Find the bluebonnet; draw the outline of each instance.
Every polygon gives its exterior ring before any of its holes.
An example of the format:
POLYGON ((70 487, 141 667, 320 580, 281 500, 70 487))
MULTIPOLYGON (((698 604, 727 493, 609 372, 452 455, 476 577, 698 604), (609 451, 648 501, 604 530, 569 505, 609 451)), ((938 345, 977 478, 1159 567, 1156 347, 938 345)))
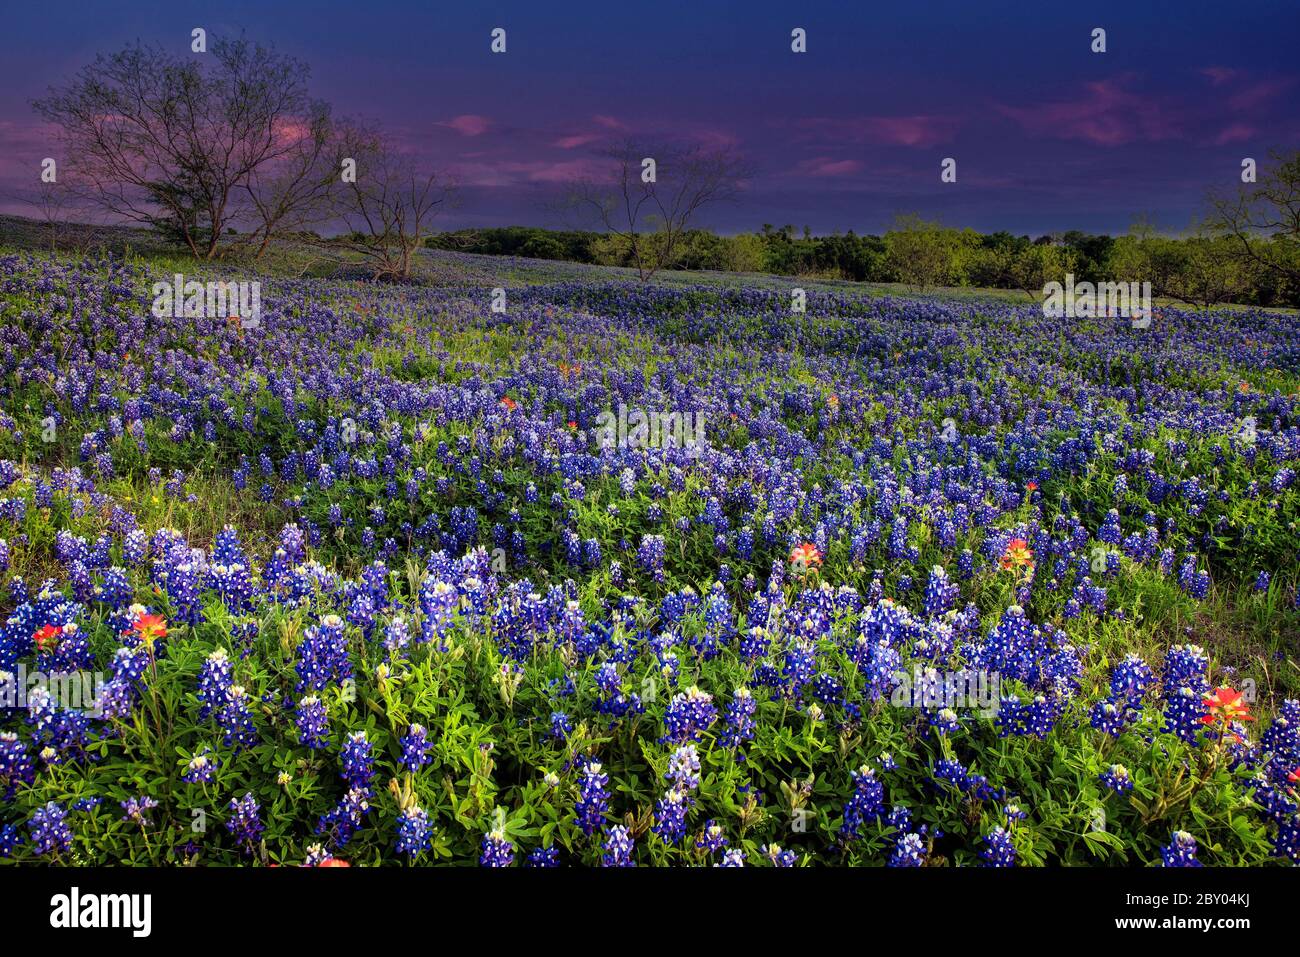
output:
POLYGON ((627 827, 620 825, 614 825, 608 829, 607 835, 604 845, 604 853, 601 858, 603 867, 626 867, 635 866, 632 856, 634 852, 634 843, 627 827))
POLYGON ((987 867, 1014 867, 1017 859, 1017 853, 1010 834, 1005 828, 999 826, 984 837, 985 848, 979 853, 987 867))
POLYGON ((414 857, 420 853, 431 848, 432 827, 426 812, 417 805, 412 804, 401 809, 398 816, 398 827, 395 848, 398 853, 414 857))
POLYGON ((264 827, 261 820, 259 804, 250 792, 241 799, 232 799, 229 803, 229 814, 225 825, 235 843, 246 856, 252 856, 255 847, 260 840, 264 827))
POLYGON ((579 797, 575 807, 575 823, 589 836, 602 826, 609 804, 609 797, 606 790, 609 780, 600 763, 589 759, 583 763, 579 797))
POLYGON ((1197 858, 1198 846, 1193 836, 1184 831, 1175 831, 1170 843, 1160 849, 1164 867, 1199 867, 1203 865, 1197 858))

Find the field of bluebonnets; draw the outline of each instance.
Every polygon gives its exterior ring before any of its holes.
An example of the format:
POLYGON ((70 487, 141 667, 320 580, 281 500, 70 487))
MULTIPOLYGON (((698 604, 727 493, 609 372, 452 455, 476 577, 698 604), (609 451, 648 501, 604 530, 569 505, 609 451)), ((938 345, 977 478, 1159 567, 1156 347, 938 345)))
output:
POLYGON ((48 257, 12 250, 0 256, 0 674, 9 695, 0 733, 0 860, 62 864, 940 866, 1283 864, 1300 860, 1300 675, 1297 670, 1300 491, 1300 324, 1280 312, 1162 310, 1147 330, 1120 319, 1047 319, 1035 305, 886 295, 810 286, 806 314, 791 314, 790 283, 723 277, 640 285, 612 271, 442 255, 440 281, 408 285, 264 276, 261 324, 152 316, 150 286, 171 268, 144 259, 48 257), (702 440, 680 447, 634 430, 638 410, 702 423, 702 440), (70 707, 60 677, 90 676, 82 708, 70 707), (633 424, 603 441, 599 415, 621 409, 633 424), (491 311, 494 286, 506 290, 505 312, 491 311))

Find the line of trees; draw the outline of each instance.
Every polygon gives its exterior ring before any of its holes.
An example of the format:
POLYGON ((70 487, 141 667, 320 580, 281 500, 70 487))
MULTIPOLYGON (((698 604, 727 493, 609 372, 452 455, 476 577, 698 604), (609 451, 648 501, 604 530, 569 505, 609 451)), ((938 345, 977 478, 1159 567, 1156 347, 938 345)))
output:
POLYGON ((524 227, 441 235, 433 243, 479 252, 632 267, 644 278, 648 259, 658 268, 757 272, 798 277, 906 284, 922 291, 945 285, 1018 290, 1035 300, 1046 284, 1072 274, 1077 282, 1151 282, 1153 294, 1203 308, 1224 303, 1300 307, 1300 153, 1274 155, 1256 183, 1244 184, 1234 193, 1209 195, 1205 217, 1183 237, 1164 236, 1144 218, 1136 221, 1126 234, 1116 237, 1073 231, 1036 237, 951 228, 913 216, 900 216, 884 235, 839 234, 815 237, 808 227, 763 225, 757 233, 721 236, 703 229, 679 229, 668 243, 659 232, 638 236, 635 242, 619 230, 556 232, 524 227))

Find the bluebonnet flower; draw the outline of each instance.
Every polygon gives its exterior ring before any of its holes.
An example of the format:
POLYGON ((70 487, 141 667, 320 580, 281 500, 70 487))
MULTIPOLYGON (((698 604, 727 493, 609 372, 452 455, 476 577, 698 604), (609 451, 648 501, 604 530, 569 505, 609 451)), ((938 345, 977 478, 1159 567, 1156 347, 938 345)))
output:
POLYGON ((723 828, 710 818, 705 825, 701 837, 696 843, 696 847, 712 854, 724 849, 729 845, 723 828))
POLYGON ((664 844, 670 845, 678 843, 686 834, 686 817, 690 804, 690 799, 683 791, 673 788, 665 793, 664 797, 657 802, 655 812, 655 822, 652 829, 662 840, 664 844))
POLYGON ((246 856, 252 856, 255 845, 259 842, 264 828, 260 816, 260 807, 250 791, 241 799, 232 799, 229 803, 230 816, 224 824, 237 845, 246 856))
POLYGON ((941 735, 953 734, 959 730, 961 726, 956 712, 950 708, 943 708, 930 714, 929 723, 931 729, 941 735))
POLYGON ((665 542, 663 536, 659 535, 645 534, 642 539, 637 555, 638 562, 643 569, 653 575, 656 581, 662 582, 664 577, 665 542))
POLYGON ((918 833, 904 833, 899 836, 895 843, 894 849, 887 863, 888 867, 920 867, 924 864, 927 851, 925 844, 918 833))
POLYGON ((150 823, 147 816, 148 811, 158 806, 158 802, 150 797, 146 796, 133 797, 119 803, 124 811, 123 820, 132 822, 143 826, 150 823))
POLYGON ((183 781, 190 784, 205 784, 212 781, 215 771, 220 765, 220 761, 212 752, 212 748, 207 748, 190 759, 182 776, 183 781))
POLYGON ((665 712, 664 721, 666 732, 662 740, 675 743, 696 742, 702 741, 702 733, 712 725, 717 715, 712 696, 702 691, 697 687, 693 686, 674 696, 665 712))
POLYGON ((0 732, 0 795, 6 801, 10 801, 19 785, 33 783, 35 779, 35 770, 26 747, 15 732, 0 732))
POLYGON ((297 650, 298 658, 294 668, 299 678, 296 691, 301 692, 305 690, 322 691, 331 683, 341 684, 352 677, 352 668, 342 619, 336 615, 330 614, 323 617, 319 626, 308 628, 297 650))
POLYGON ((24 842, 22 835, 13 824, 2 824, 0 828, 0 857, 7 858, 11 856, 19 844, 24 842))
POLYGON ((725 726, 719 737, 719 743, 726 747, 736 747, 754 738, 756 726, 753 716, 757 708, 757 701, 748 687, 740 686, 736 690, 734 695, 726 710, 725 726))
POLYGON ((783 850, 779 844, 762 845, 760 851, 774 867, 793 867, 796 862, 796 856, 793 851, 783 850))
POLYGON ((66 852, 71 849, 73 837, 70 827, 66 823, 67 810, 59 803, 51 801, 35 811, 28 822, 29 836, 34 852, 39 856, 66 852))
POLYGON ((1090 723, 1092 727, 1113 737, 1117 737, 1130 726, 1139 713, 1128 704, 1126 699, 1117 703, 1113 700, 1106 700, 1095 704, 1090 713, 1090 723))
POLYGON ((364 818, 370 809, 368 792, 357 788, 351 788, 335 808, 320 817, 316 829, 316 834, 327 834, 332 844, 337 847, 345 846, 354 834, 364 825, 364 818))
POLYGON ((606 789, 608 785, 608 775, 603 772, 601 764, 593 760, 586 760, 583 766, 579 797, 575 807, 575 823, 589 836, 604 824, 604 816, 608 809, 609 797, 606 789))
POLYGON ((1203 865, 1197 858, 1198 845, 1192 835, 1184 831, 1175 831, 1170 844, 1161 848, 1161 855, 1164 867, 1199 867, 1203 865))
POLYGON ((883 786, 875 776, 874 769, 864 764, 858 770, 851 772, 853 791, 844 807, 843 820, 840 830, 841 836, 846 839, 854 839, 858 837, 861 826, 873 820, 878 820, 884 813, 883 786))
POLYGON ((608 829, 602 860, 602 867, 626 867, 635 866, 632 856, 634 851, 634 843, 627 827, 620 825, 614 825, 608 829))
POLYGON ((700 760, 695 745, 689 744, 677 748, 670 758, 666 778, 670 784, 683 791, 693 790, 699 786, 700 782, 699 772, 700 768, 700 760))
POLYGON ((223 706, 230 688, 233 684, 231 666, 226 649, 218 648, 208 655, 200 669, 198 695, 201 705, 199 714, 201 718, 206 718, 223 706))
POLYGON ((745 855, 739 848, 729 848, 724 852, 722 860, 718 862, 715 866, 720 867, 744 867, 745 855))
POLYGON ((1139 700, 1154 679, 1154 674, 1138 654, 1128 654, 1112 672, 1110 686, 1112 696, 1139 700))
POLYGON ((259 739, 253 722, 246 691, 242 686, 234 685, 228 690, 224 704, 217 715, 217 723, 224 733, 223 740, 226 745, 236 751, 255 746, 259 739))
POLYGON ((1014 867, 1017 859, 1017 853, 1009 833, 1005 828, 998 826, 990 833, 984 836, 985 847, 980 854, 987 867, 1014 867))
POLYGON ((573 730, 573 726, 567 714, 558 711, 552 713, 550 719, 550 732, 551 736, 564 741, 573 730))
POLYGON ((960 588, 950 580, 942 566, 933 566, 926 587, 924 603, 925 612, 928 617, 935 618, 939 617, 951 609, 960 592, 960 588))
POLYGON ((1132 790, 1134 785, 1127 768, 1121 764, 1113 764, 1099 775, 1099 779, 1103 786, 1115 793, 1122 794, 1132 790))
POLYGON ((324 704, 314 694, 300 699, 296 708, 296 723, 300 743, 307 748, 315 750, 325 750, 328 746, 329 731, 327 714, 324 704))
POLYGON ((400 761, 401 766, 410 773, 418 772, 425 765, 431 763, 432 759, 429 753, 431 746, 427 737, 427 731, 421 724, 414 723, 409 726, 407 734, 401 737, 400 742, 402 750, 400 761))
POLYGON ((340 752, 340 758, 343 778, 351 789, 368 792, 374 775, 372 748, 364 730, 349 734, 340 752))
POLYGON ((397 853, 406 854, 412 858, 431 847, 432 828, 427 813, 417 805, 411 804, 401 809, 398 816, 397 833, 395 848, 397 853))
POLYGON ((542 848, 536 848, 530 852, 525 863, 525 867, 551 868, 559 867, 559 847, 551 846, 542 848))

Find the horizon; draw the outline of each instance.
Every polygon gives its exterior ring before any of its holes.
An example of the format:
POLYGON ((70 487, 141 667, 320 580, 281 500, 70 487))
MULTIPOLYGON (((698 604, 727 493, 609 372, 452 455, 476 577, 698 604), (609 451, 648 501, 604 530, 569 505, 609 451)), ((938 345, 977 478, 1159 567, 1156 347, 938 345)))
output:
POLYGON ((377 4, 362 18, 336 2, 308 5, 294 0, 267 10, 246 2, 179 10, 149 2, 118 12, 76 2, 54 23, 35 9, 12 10, 7 19, 0 117, 0 211, 22 216, 21 191, 36 180, 43 156, 58 156, 52 129, 38 120, 29 103, 95 59, 137 40, 187 49, 190 28, 203 25, 210 37, 239 34, 299 58, 311 68, 311 89, 343 115, 368 117, 390 129, 402 145, 450 174, 460 184, 459 205, 436 219, 434 231, 500 227, 575 228, 551 209, 574 178, 600 173, 597 150, 624 134, 735 149, 756 168, 735 202, 706 209, 696 225, 727 236, 787 224, 817 234, 882 234, 897 213, 914 212, 950 227, 1038 236, 1072 230, 1119 235, 1142 216, 1174 236, 1193 225, 1209 188, 1237 184, 1242 160, 1300 144, 1299 11, 1275 1, 1229 11, 1207 5, 1141 11, 1106 2, 1087 13, 1051 9, 1014 22, 1016 3, 969 9, 952 0, 906 10, 825 9, 788 11, 771 2, 724 4, 702 10, 679 3, 661 4, 654 19, 584 1, 558 12, 502 3, 493 10, 425 10, 412 3, 377 4), (499 25, 508 31, 507 53, 489 52, 489 32, 499 25), (941 160, 957 160, 957 183, 940 183, 941 160), (1106 53, 1090 52, 1092 28, 1106 29, 1106 53), (790 51, 794 27, 807 30, 807 53, 790 51))

